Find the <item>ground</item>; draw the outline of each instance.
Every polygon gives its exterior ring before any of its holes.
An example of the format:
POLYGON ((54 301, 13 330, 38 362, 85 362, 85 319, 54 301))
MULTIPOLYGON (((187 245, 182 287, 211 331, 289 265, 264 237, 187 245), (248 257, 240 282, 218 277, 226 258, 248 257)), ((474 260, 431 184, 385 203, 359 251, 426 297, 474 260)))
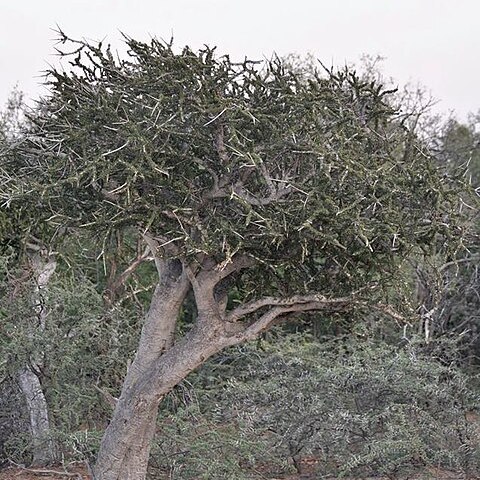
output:
POLYGON ((91 480, 91 476, 87 472, 86 466, 72 465, 66 468, 59 466, 60 467, 40 468, 31 468, 33 469, 14 467, 7 467, 1 470, 0 471, 0 480, 63 480, 67 479, 80 480, 91 480))
MULTIPOLYGON (((74 464, 67 467, 58 467, 31 469, 15 467, 6 467, 0 471, 0 480, 63 480, 67 479, 80 480, 91 480, 91 476, 88 473, 87 467, 79 464, 74 464)), ((428 471, 420 472, 416 475, 400 480, 466 480, 465 475, 438 469, 429 469, 428 471)), ((271 480, 314 480, 314 477, 306 475, 299 476, 297 475, 291 475, 287 477, 268 479, 271 480)), ((389 480, 378 477, 373 478, 355 479, 343 479, 346 480, 389 480)), ((470 477, 468 480, 475 480, 474 477, 470 477)))

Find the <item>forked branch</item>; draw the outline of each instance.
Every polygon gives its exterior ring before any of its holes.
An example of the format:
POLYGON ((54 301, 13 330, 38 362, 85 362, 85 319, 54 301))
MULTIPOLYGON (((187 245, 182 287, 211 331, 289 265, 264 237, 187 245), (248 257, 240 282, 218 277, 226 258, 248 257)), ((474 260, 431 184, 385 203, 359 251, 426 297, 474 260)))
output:
POLYGON ((230 275, 241 270, 253 266, 256 260, 246 255, 236 254, 219 264, 213 261, 211 257, 205 258, 199 271, 197 274, 190 265, 184 263, 184 269, 192 286, 195 297, 196 304, 200 315, 214 312, 219 313, 218 308, 218 303, 215 298, 215 287, 224 279, 230 275))
POLYGON ((354 306, 354 302, 350 298, 347 302, 345 299, 336 299, 329 301, 322 300, 298 303, 284 306, 276 306, 270 309, 242 331, 233 335, 234 344, 255 339, 260 333, 269 329, 278 318, 291 313, 300 312, 318 311, 325 310, 333 311, 343 310, 354 306))

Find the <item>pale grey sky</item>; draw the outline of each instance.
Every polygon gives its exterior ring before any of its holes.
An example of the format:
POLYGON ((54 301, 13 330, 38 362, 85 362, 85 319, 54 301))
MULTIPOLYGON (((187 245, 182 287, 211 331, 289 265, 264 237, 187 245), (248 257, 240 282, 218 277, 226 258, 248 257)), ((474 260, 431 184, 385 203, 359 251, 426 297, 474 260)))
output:
POLYGON ((205 0, 4 0, 0 0, 0 105, 4 103, 15 83, 31 98, 39 94, 40 72, 54 61, 54 28, 57 23, 70 37, 99 40, 105 38, 108 43, 119 44, 122 31, 134 38, 147 39, 151 36, 169 39, 173 33, 176 46, 190 45, 199 48, 202 44, 217 45, 219 53, 229 53, 238 59, 246 56, 256 58, 270 57, 273 51, 282 56, 290 52, 305 53, 310 52, 327 64, 341 65, 358 61, 362 54, 385 56, 384 71, 402 84, 410 81, 424 84, 440 102, 436 110, 446 111, 455 109, 462 120, 469 111, 477 112, 480 108, 480 0, 205 0))

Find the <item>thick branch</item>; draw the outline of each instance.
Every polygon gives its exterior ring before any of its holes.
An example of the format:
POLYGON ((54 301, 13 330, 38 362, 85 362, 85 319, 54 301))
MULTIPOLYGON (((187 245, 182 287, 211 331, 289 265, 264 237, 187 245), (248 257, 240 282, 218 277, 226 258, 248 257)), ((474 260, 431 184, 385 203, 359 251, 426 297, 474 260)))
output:
POLYGON ((133 383, 145 368, 156 361, 163 353, 171 348, 174 342, 174 334, 180 309, 190 288, 190 283, 180 261, 176 259, 164 259, 158 258, 159 280, 152 297, 151 303, 144 322, 136 356, 128 371, 126 382, 133 383))
POLYGON ((309 295, 297 295, 285 298, 279 297, 266 297, 252 301, 238 307, 230 312, 227 317, 227 321, 231 322, 235 322, 242 319, 248 315, 256 312, 265 307, 275 307, 290 308, 295 307, 294 311, 301 311, 302 307, 308 307, 310 311, 313 304, 317 305, 316 309, 339 308, 350 305, 354 302, 354 296, 329 299, 322 295, 316 294, 309 295))
POLYGON ((212 268, 201 271, 198 276, 199 281, 203 283, 208 283, 213 288, 223 279, 235 272, 253 266, 256 262, 253 258, 242 254, 236 254, 219 264, 217 264, 212 268))
POLYGON ((257 320, 240 332, 233 335, 231 345, 254 339, 262 332, 269 329, 278 318, 284 315, 296 312, 304 312, 326 310, 342 310, 354 305, 354 301, 350 298, 346 299, 339 298, 330 300, 314 300, 282 306, 276 306, 272 308, 264 314, 257 320))
POLYGON ((219 303, 215 298, 215 288, 223 279, 236 272, 254 265, 256 260, 246 255, 236 254, 226 260, 220 264, 215 263, 212 258, 206 258, 203 262, 198 274, 195 273, 191 266, 184 264, 184 269, 192 286, 199 315, 201 317, 207 318, 212 315, 221 315, 219 308, 219 303))

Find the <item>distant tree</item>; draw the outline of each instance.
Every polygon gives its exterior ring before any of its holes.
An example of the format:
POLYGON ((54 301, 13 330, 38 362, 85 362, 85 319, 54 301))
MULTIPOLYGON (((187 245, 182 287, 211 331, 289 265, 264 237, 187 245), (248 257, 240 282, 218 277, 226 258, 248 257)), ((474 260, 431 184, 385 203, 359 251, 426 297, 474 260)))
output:
POLYGON ((373 82, 364 82, 347 69, 304 81, 277 59, 260 64, 246 60, 239 65, 207 48, 196 53, 187 47, 177 54, 170 45, 153 39, 149 45, 127 38, 128 59, 117 59, 109 48, 72 40, 62 34, 62 42, 73 48, 70 71, 52 70, 49 74, 50 92, 31 119, 32 129, 9 166, 15 165, 16 179, 25 188, 1 192, 3 205, 35 211, 37 223, 55 228, 91 229, 107 238, 126 227, 138 230, 155 259, 158 280, 144 324, 135 358, 129 368, 113 417, 105 433, 94 470, 96 480, 144 479, 159 405, 163 397, 187 375, 223 348, 250 340, 282 320, 311 312, 350 312, 368 308, 400 318, 388 293, 405 287, 396 282, 397 267, 411 252, 436 246, 443 249, 456 234, 457 188, 451 177, 439 175, 427 151, 390 108, 387 92, 373 82), (177 320, 190 290, 195 298, 196 319, 184 336, 176 334, 177 320))
POLYGON ((444 126, 443 130, 438 139, 438 147, 440 160, 446 164, 453 168, 463 168, 474 188, 480 188, 480 133, 476 129, 480 116, 472 116, 471 121, 467 123, 461 123, 454 119, 450 119, 444 126))
POLYGON ((5 106, 0 113, 0 140, 4 143, 8 140, 18 137, 23 122, 24 114, 23 116, 24 108, 24 97, 23 93, 17 89, 14 89, 9 96, 5 106))
MULTIPOLYGON (((477 204, 470 204, 468 198, 463 198, 463 208, 469 210, 473 205, 477 212, 471 219, 470 235, 467 241, 468 248, 455 257, 447 258, 437 255, 416 266, 420 308, 427 315, 425 326, 428 322, 428 336, 432 339, 442 340, 449 337, 457 340, 455 352, 445 351, 446 357, 454 355, 457 362, 478 365, 480 361, 480 342, 478 333, 480 329, 480 299, 478 294, 480 286, 480 252, 479 247, 480 227, 477 204)), ((440 130, 432 140, 432 147, 435 151, 437 160, 444 168, 463 176, 472 190, 480 194, 480 135, 476 128, 479 118, 472 115, 468 122, 462 123, 452 118, 445 122, 440 130)), ((436 349, 435 344, 430 347, 436 349)))
MULTIPOLYGON (((32 234, 31 227, 35 222, 31 220, 33 209, 3 208, 9 204, 7 200, 0 212, 0 253, 3 257, 0 273, 1 290, 7 294, 4 302, 15 303, 17 293, 27 291, 30 307, 28 313, 18 311, 19 315, 27 315, 21 320, 29 324, 29 337, 33 339, 36 330, 44 330, 48 312, 44 307, 44 292, 56 267, 56 258, 43 242, 32 234)), ((47 403, 42 386, 42 373, 43 355, 37 351, 35 355, 31 352, 27 353, 14 376, 18 384, 27 408, 32 443, 33 465, 43 465, 53 462, 56 458, 55 448, 50 435, 50 423, 47 403)), ((0 114, 0 175, 1 189, 9 195, 16 192, 15 188, 22 188, 21 184, 13 181, 16 171, 12 166, 15 162, 13 151, 18 143, 22 142, 22 130, 24 126, 24 113, 23 94, 15 89, 8 99, 6 107, 0 114)))

